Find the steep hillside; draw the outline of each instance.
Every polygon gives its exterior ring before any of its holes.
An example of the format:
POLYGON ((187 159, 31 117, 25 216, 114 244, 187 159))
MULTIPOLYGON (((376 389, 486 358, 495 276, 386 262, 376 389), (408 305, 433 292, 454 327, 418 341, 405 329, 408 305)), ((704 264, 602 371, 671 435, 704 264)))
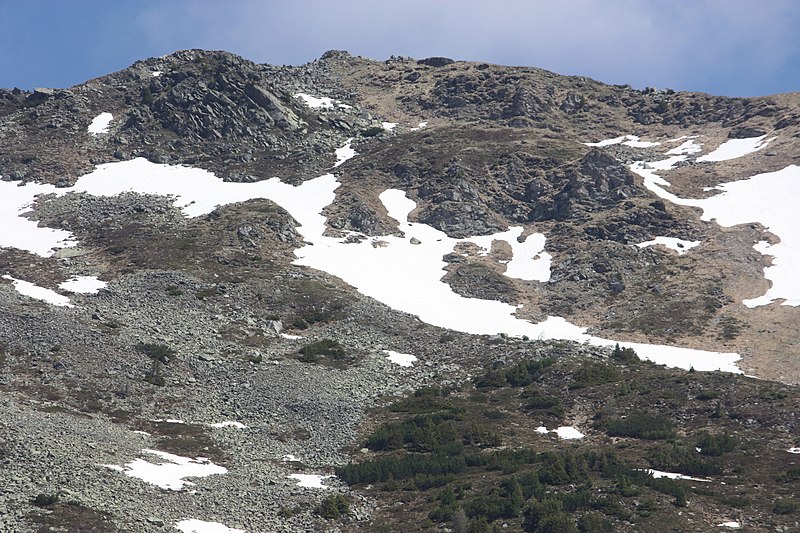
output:
POLYGON ((217 522, 218 531, 707 531, 734 526, 754 532, 796 529, 800 502, 797 486, 800 288, 793 275, 800 261, 794 200, 800 192, 800 96, 793 94, 747 99, 616 86, 535 69, 453 61, 447 58, 371 60, 332 50, 306 66, 258 65, 227 52, 191 50, 138 62, 122 71, 66 89, 0 90, 0 458, 0 531, 188 531, 217 522))

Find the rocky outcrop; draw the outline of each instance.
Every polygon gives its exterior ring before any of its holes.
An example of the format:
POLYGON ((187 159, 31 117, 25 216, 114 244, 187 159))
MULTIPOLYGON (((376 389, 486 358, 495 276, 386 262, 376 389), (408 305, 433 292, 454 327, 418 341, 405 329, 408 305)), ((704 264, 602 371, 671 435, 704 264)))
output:
POLYGON ((434 67, 442 67, 454 63, 454 60, 449 58, 443 57, 428 57, 430 58, 421 59, 417 61, 418 64, 423 65, 434 67))
POLYGON ((99 162, 145 157, 156 163, 189 164, 206 168, 229 180, 252 181, 279 174, 288 179, 317 175, 334 164, 333 150, 375 123, 368 114, 354 106, 322 112, 309 108, 287 87, 278 87, 271 78, 269 69, 228 53, 191 50, 136 63, 127 69, 77 86, 69 90, 38 89, 32 93, 6 91, 0 100, 0 174, 24 179, 35 174, 37 178, 67 184, 99 162), (110 112, 114 116, 107 134, 89 136, 85 127, 101 112, 110 112), (34 155, 26 156, 30 146, 48 146, 34 155), (73 136, 68 143, 62 132, 69 129, 73 136))
POLYGON ((625 199, 638 194, 635 183, 634 176, 627 168, 611 156, 601 150, 594 149, 582 158, 579 169, 570 173, 569 182, 565 190, 571 198, 578 200, 589 199, 605 204, 625 199))
POLYGON ((741 139, 764 136, 768 133, 762 128, 752 127, 737 127, 730 130, 728 137, 732 139, 741 139))

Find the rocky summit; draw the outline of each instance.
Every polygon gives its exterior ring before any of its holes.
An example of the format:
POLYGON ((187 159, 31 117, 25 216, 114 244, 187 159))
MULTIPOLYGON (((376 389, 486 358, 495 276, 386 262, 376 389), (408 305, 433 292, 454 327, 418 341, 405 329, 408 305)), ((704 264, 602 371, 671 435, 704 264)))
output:
POLYGON ((796 531, 800 526, 800 333, 800 238, 796 205, 800 195, 800 94, 731 98, 651 88, 642 90, 536 69, 432 58, 377 61, 334 50, 303 66, 260 65, 229 53, 189 50, 137 62, 124 70, 65 89, 0 89, 0 531, 138 532, 405 531, 494 532, 796 531))

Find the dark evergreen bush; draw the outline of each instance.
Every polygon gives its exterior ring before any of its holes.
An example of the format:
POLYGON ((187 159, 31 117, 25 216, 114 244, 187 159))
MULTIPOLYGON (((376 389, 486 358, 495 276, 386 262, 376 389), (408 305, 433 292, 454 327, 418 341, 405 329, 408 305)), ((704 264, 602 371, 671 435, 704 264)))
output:
POLYGON ((649 440, 655 440, 668 439, 674 437, 674 431, 670 422, 663 417, 653 416, 641 413, 634 413, 623 419, 618 419, 607 422, 607 432, 610 436, 623 437, 630 437, 649 440))

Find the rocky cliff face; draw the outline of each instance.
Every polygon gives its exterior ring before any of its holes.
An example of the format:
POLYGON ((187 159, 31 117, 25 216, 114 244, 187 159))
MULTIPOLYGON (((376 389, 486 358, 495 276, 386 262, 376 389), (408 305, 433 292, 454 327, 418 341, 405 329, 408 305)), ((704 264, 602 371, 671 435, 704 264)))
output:
MULTIPOLYGON (((558 316, 603 338, 743 354, 742 371, 772 380, 759 389, 771 412, 711 417, 710 432, 739 432, 743 464, 774 429, 781 444, 795 448, 796 421, 787 414, 796 406, 800 362, 793 351, 799 316, 793 306, 744 307, 741 301, 765 293, 767 260, 752 244, 778 239, 757 222, 727 228, 701 218, 701 210, 660 198, 632 162, 664 160, 688 141, 701 143, 706 154, 726 141, 775 136, 764 149, 732 162, 703 163, 690 143, 671 171, 669 192, 688 199, 709 196, 717 185, 800 163, 800 102, 796 94, 744 99, 619 86, 532 69, 453 61, 446 58, 370 60, 334 50, 303 67, 260 65, 225 52, 191 50, 138 62, 122 71, 66 89, 0 90, 0 184, 21 188, 55 184, 19 210, 42 228, 68 231, 79 245, 40 255, 12 246, 0 247, 0 387, 4 408, 0 420, 0 485, 0 530, 25 531, 43 527, 105 531, 154 531, 195 515, 249 531, 374 530, 392 508, 379 493, 329 476, 334 467, 375 458, 362 446, 364 434, 409 406, 380 411, 389 401, 421 388, 450 391, 474 409, 471 377, 489 371, 494 380, 518 361, 555 357, 565 365, 539 384, 551 394, 565 395, 559 420, 589 427, 588 447, 611 445, 599 420, 633 408, 601 413, 602 395, 627 396, 639 373, 648 381, 639 392, 679 419, 683 433, 705 430, 696 420, 705 384, 726 391, 726 408, 747 401, 734 381, 703 375, 696 383, 654 367, 623 367, 619 392, 602 380, 583 397, 571 377, 584 362, 606 361, 610 350, 573 343, 469 334, 434 326, 358 291, 333 274, 295 264, 296 252, 309 242, 312 220, 296 220, 291 209, 317 200, 315 191, 284 207, 262 195, 189 218, 172 197, 132 189, 120 194, 63 193, 94 169, 142 158, 157 165, 206 169, 231 185, 307 184, 325 173, 336 174, 335 198, 323 207, 325 236, 379 249, 406 232, 379 197, 388 189, 400 189, 415 203, 408 220, 440 231, 439 240, 463 240, 435 261, 443 279, 457 295, 518 306, 516 316, 536 322, 558 316), (197 494, 160 489, 101 465, 122 467, 142 458, 143 448, 171 453, 199 465, 205 456, 229 472, 197 480, 197 494), (513 247, 536 233, 547 239, 533 260, 550 260, 548 281, 508 276, 513 247), (19 292, 19 279, 69 297, 70 307, 58 307, 19 292), (95 294, 68 293, 60 284, 77 276, 96 276, 109 285, 95 294), (333 493, 347 495, 350 509, 343 521, 330 521, 320 502, 333 493), (691 402, 648 396, 674 378, 691 402), (289 475, 321 476, 333 491, 299 488, 289 475), (484 247, 466 241, 519 228, 517 243, 497 239, 484 247), (86 128, 103 112, 113 115, 106 132, 92 133, 86 128), (394 351, 419 358, 410 368, 386 361, 394 351), (654 244, 665 238, 679 243, 670 248, 654 244)), ((517 405, 539 397, 534 387, 492 395, 499 408, 486 420, 513 420, 516 427, 541 423, 517 405)), ((789 513, 771 515, 765 494, 756 494, 756 528, 790 527, 789 513)), ((407 504, 420 529, 454 527, 452 513, 436 518, 418 506, 432 497, 407 504)), ((507 447, 529 445, 509 425, 507 447)), ((658 463, 643 451, 631 459, 638 468, 658 463)), ((612 517, 621 532, 649 526, 620 519, 612 517)), ((772 466, 789 460, 774 451, 764 454, 772 466)), ((624 499, 630 521, 645 516, 624 499)), ((460 444, 487 450, 476 435, 460 444)), ((514 528, 524 524, 520 510, 508 519, 514 528)), ((728 506, 736 494, 705 506, 728 506)), ((142 181, 162 176, 151 166, 142 181)), ((701 526, 716 527, 711 513, 701 526)))

